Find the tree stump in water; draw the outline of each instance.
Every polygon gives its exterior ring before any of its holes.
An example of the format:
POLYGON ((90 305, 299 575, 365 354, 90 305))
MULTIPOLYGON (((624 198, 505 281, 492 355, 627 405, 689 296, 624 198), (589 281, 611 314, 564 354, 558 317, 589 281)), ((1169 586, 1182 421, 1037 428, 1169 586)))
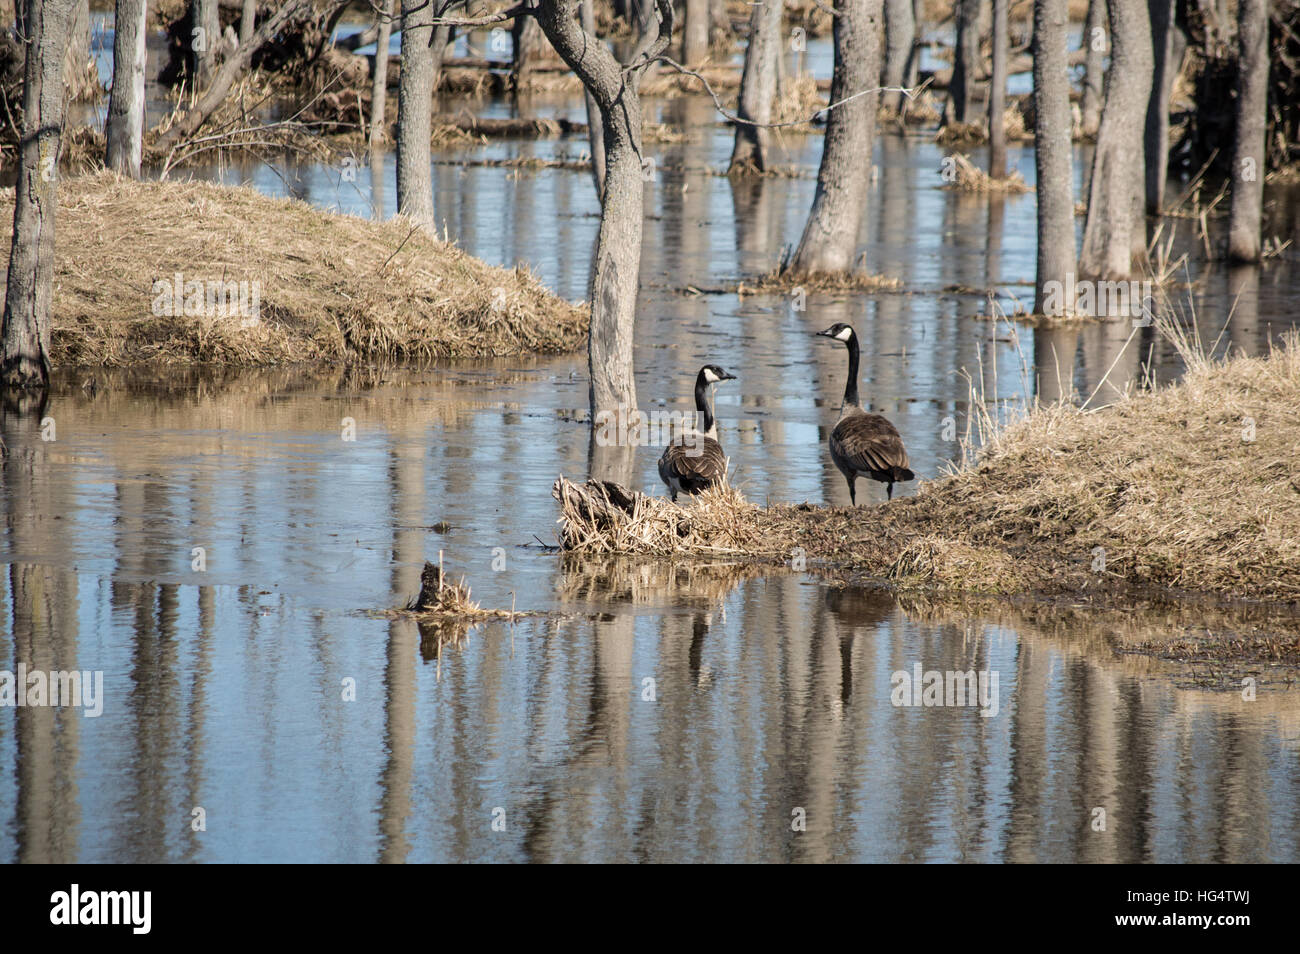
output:
POLYGON ((421 575, 421 588, 418 596, 410 609, 417 610, 430 610, 437 606, 439 599, 439 595, 443 585, 443 574, 441 568, 426 560, 421 575))

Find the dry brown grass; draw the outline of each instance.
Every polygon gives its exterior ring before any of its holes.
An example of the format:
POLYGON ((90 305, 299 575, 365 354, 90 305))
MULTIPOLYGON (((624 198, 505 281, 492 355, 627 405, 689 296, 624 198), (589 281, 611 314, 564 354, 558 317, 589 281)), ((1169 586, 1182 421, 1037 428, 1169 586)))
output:
POLYGON ((562 509, 560 540, 563 549, 585 553, 665 554, 684 553, 719 556, 747 556, 760 541, 754 530, 757 507, 745 501, 740 492, 726 485, 709 489, 679 506, 666 499, 628 491, 613 483, 591 480, 580 486, 560 476, 551 490, 562 509))
POLYGON ((839 273, 802 273, 778 268, 766 274, 753 279, 740 282, 736 287, 727 289, 743 297, 752 294, 768 294, 786 292, 799 288, 809 291, 900 291, 904 288, 902 280, 894 277, 869 273, 861 270, 839 273))
POLYGON ((895 97, 891 94, 885 95, 877 114, 878 120, 882 125, 908 125, 921 126, 939 123, 942 117, 942 99, 929 89, 925 89, 911 99, 904 101, 901 114, 895 107, 895 97))
POLYGON ((1004 179, 995 179, 977 166, 964 154, 956 153, 944 159, 951 159, 953 164, 952 178, 945 181, 942 188, 985 194, 1021 194, 1034 191, 1024 180, 1018 170, 1012 170, 1004 179))
MULTIPOLYGON (((579 347, 585 338, 586 311, 549 293, 528 270, 495 268, 397 218, 383 223, 319 211, 299 201, 269 198, 253 190, 195 182, 136 182, 103 173, 62 182, 56 244, 52 361, 57 365, 123 365, 149 361, 262 365, 328 360, 452 357, 564 352, 579 347), (154 281, 170 281, 178 271, 187 280, 260 283, 260 318, 253 323, 237 317, 153 315, 154 281)), ((0 216, 12 222, 13 189, 0 193, 0 216)))
POLYGON ((423 659, 440 661, 445 648, 461 648, 471 630, 490 622, 513 622, 535 614, 510 610, 486 609, 471 599, 471 589, 462 576, 456 583, 448 582, 442 564, 443 556, 440 550, 438 565, 426 562, 421 573, 421 592, 403 608, 376 613, 380 617, 395 620, 408 620, 415 623, 420 636, 420 648, 423 659))
POLYGON ((987 141, 988 133, 984 121, 977 121, 968 123, 953 122, 942 126, 935 135, 935 143, 941 146, 950 146, 955 145, 966 146, 982 144, 987 141))
POLYGON ((639 499, 627 518, 609 518, 592 490, 557 484, 562 507, 561 545, 583 551, 738 553, 784 563, 800 547, 808 560, 869 574, 899 588, 1011 594, 1061 593, 1110 595, 1197 591, 1221 598, 1300 602, 1300 417, 1300 342, 1295 339, 1266 357, 1197 363, 1180 383, 1154 392, 1138 392, 1100 410, 1060 405, 1032 408, 992 435, 975 463, 950 476, 920 483, 916 496, 880 506, 854 509, 788 505, 757 508, 732 491, 680 507, 663 500, 639 499))
MULTIPOLYGON (((780 93, 773 105, 772 122, 783 123, 809 119, 828 105, 828 98, 819 88, 816 78, 809 74, 783 80, 780 93)), ((805 125, 784 128, 781 132, 813 132, 812 127, 805 125)))
POLYGON ((492 619, 518 619, 530 614, 512 610, 486 609, 471 599, 471 589, 462 576, 456 583, 449 582, 442 564, 442 554, 440 550, 438 566, 426 561, 421 576, 421 592, 403 609, 395 612, 411 616, 426 622, 436 622, 440 620, 471 621, 480 621, 492 619))

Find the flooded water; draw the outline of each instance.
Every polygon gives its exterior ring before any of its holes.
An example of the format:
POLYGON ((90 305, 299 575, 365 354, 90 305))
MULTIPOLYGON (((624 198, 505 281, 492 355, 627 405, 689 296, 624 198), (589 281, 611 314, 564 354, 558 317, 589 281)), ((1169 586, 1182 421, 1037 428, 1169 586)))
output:
MULTIPOLYGON (((554 553, 553 479, 587 470, 585 355, 395 368, 146 376, 101 371, 66 374, 44 407, 3 408, 0 670, 102 672, 97 717, 80 708, 0 708, 0 861, 1300 861, 1300 691, 1216 692, 1193 688, 1165 664, 1112 651, 1109 628, 1076 611, 1060 626, 1011 611, 986 616, 840 587, 814 572, 576 560, 554 553), (439 557, 484 606, 537 612, 522 621, 440 632, 383 614, 416 594, 422 563, 439 557), (974 692, 930 706, 900 694, 915 673, 975 673, 974 692)), ((863 249, 872 270, 902 278, 904 293, 789 296, 740 296, 724 288, 772 268, 803 227, 821 143, 816 136, 786 135, 783 159, 803 176, 750 182, 722 178, 731 138, 704 100, 651 101, 650 119, 688 125, 686 142, 646 144, 657 165, 648 193, 636 360, 641 406, 686 408, 697 367, 712 360, 740 377, 718 389, 719 430, 738 482, 752 500, 847 504, 847 490, 823 449, 844 385, 844 353, 812 333, 843 319, 864 338, 863 396, 898 423, 918 474, 931 479, 958 455, 943 421, 966 419, 965 367, 1005 402, 1069 385, 1081 398, 1147 376, 1168 381, 1181 370, 1171 348, 1121 322, 1047 334, 978 319, 992 292, 1005 306, 1032 293, 1034 196, 992 201, 939 189, 942 150, 920 137, 882 136, 863 249), (1063 370, 1052 384, 1036 373, 1049 354, 1063 370)), ((437 214, 461 246, 494 263, 526 262, 560 295, 583 298, 599 210, 587 171, 486 166, 481 160, 580 157, 582 139, 440 149, 434 171, 437 214)), ((1256 354, 1300 318, 1297 278, 1285 263, 1241 274, 1192 262, 1194 316, 1204 338, 1256 354)), ((391 215, 394 191, 391 156, 363 157, 352 182, 341 167, 236 165, 200 173, 357 215, 391 215)), ((1271 215, 1284 238, 1297 231, 1294 198, 1277 192, 1271 215)), ((532 112, 584 119, 580 101, 535 98, 532 112)), ((641 489, 661 491, 650 449, 638 459, 641 489)), ((1012 148, 1012 163, 1033 182, 1032 151, 1012 148)), ((483 100, 485 115, 508 115, 514 105, 483 100)))

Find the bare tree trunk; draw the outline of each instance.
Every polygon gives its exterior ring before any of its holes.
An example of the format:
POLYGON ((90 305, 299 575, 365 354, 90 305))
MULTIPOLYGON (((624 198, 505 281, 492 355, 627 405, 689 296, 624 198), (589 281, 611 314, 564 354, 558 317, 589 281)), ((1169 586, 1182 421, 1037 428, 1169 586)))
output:
MULTIPOLYGON (((886 41, 882 87, 908 87, 908 68, 912 58, 917 31, 914 17, 913 0, 885 0, 884 9, 886 41)), ((886 95, 886 105, 901 115, 906 98, 903 93, 886 95)))
POLYGON ((53 274, 58 168, 64 113, 64 67, 69 27, 75 0, 26 0, 23 25, 29 38, 25 57, 22 128, 19 149, 13 230, 2 329, 3 357, 0 366, 0 386, 17 389, 49 386, 50 316, 53 274))
POLYGON ((956 24, 956 37, 953 72, 949 93, 947 122, 967 123, 972 121, 975 84, 980 64, 979 45, 980 0, 955 0, 954 13, 956 24))
POLYGON ((216 70, 216 53, 220 40, 219 9, 219 0, 191 0, 190 15, 190 36, 194 81, 196 88, 205 88, 211 82, 216 70))
POLYGON ((531 17, 524 16, 515 18, 512 29, 512 84, 517 91, 521 83, 532 70, 535 65, 537 57, 542 48, 543 36, 536 20, 531 17))
POLYGON ((1146 0, 1108 0, 1112 54, 1106 82, 1106 97, 1093 160, 1087 217, 1079 263, 1081 276, 1110 280, 1127 279, 1132 272, 1134 259, 1145 247, 1145 171, 1143 139, 1146 109, 1151 89, 1151 35, 1146 0))
POLYGON ((401 35, 401 63, 399 81, 396 184, 397 188, 397 211, 431 232, 435 230, 432 189, 431 154, 431 117, 434 74, 431 41, 433 31, 434 5, 424 0, 401 0, 403 15, 401 35))
POLYGON ((988 113, 990 157, 988 175, 994 179, 1004 179, 1006 175, 1006 136, 1004 119, 1009 48, 1008 0, 993 0, 992 47, 992 72, 990 86, 988 113))
MULTIPOLYGON (((754 6, 750 20, 750 33, 741 82, 738 115, 741 119, 764 124, 771 122, 773 102, 777 91, 777 67, 781 52, 783 0, 763 0, 754 6)), ((761 172, 767 171, 770 133, 766 127, 738 123, 728 173, 754 168, 761 172)))
POLYGON ((98 72, 93 61, 90 48, 91 34, 89 0, 76 0, 73 6, 68 28, 68 38, 65 53, 63 81, 70 99, 76 101, 88 99, 99 93, 98 72))
POLYGON ((697 67, 707 59, 709 48, 709 29, 710 21, 709 0, 684 0, 685 8, 685 17, 683 29, 683 63, 689 67, 697 67))
POLYGON ((1257 262, 1261 258, 1262 196, 1265 162, 1269 62, 1268 57, 1268 0, 1240 0, 1238 27, 1239 53, 1239 74, 1236 119, 1236 140, 1232 172, 1232 187, 1228 253, 1231 260, 1239 262, 1257 262))
MULTIPOLYGON (((603 196, 605 173, 605 150, 603 134, 603 123, 599 105, 591 91, 584 86, 584 95, 587 119, 593 178, 598 198, 603 196)), ((580 17, 583 30, 592 36, 596 36, 596 28, 594 12, 594 0, 581 0, 580 17)))
POLYGON ((1075 302, 1066 298, 1065 289, 1072 286, 1076 265, 1074 227, 1070 93, 1067 54, 1068 18, 1067 0, 1035 0, 1033 54, 1035 133, 1035 157, 1037 188, 1037 250, 1035 314, 1073 315, 1075 302))
POLYGON ((1099 127, 1103 100, 1104 64, 1108 44, 1106 0, 1090 0, 1083 39, 1086 52, 1085 68, 1081 104, 1081 124, 1084 135, 1095 138, 1099 127))
MULTIPOLYGON (((247 44, 254 34, 256 26, 256 18, 257 0, 243 0, 240 19, 239 42, 240 46, 247 44)), ((387 9, 391 12, 391 0, 387 0, 387 9)))
MULTIPOLYGON (((606 166, 601 219, 589 293, 591 310, 589 338, 590 404, 593 424, 601 413, 629 412, 637 407, 633 362, 633 338, 638 290, 643 220, 642 112, 637 87, 649 58, 663 52, 671 38, 674 13, 671 0, 658 0, 652 19, 658 24, 639 41, 626 68, 605 45, 578 24, 579 0, 538 0, 534 13, 552 46, 594 97, 601 115, 606 166)), ((599 443, 593 433, 593 449, 599 443)))
POLYGON ((1174 22, 1174 0, 1149 0, 1148 6, 1151 28, 1154 59, 1153 77, 1145 121, 1145 209, 1152 215, 1160 215, 1167 178, 1169 140, 1169 113, 1173 82, 1180 68, 1183 50, 1181 32, 1174 22))
POLYGON ((142 159, 146 52, 146 0, 117 0, 115 7, 115 24, 113 74, 106 125, 106 167, 133 178, 139 179, 142 159))
POLYGON ((369 145, 372 150, 378 148, 383 142, 385 137, 387 86, 387 77, 389 62, 389 48, 391 40, 393 4, 395 0, 380 0, 377 22, 378 28, 375 57, 371 88, 371 104, 369 145))
MULTIPOLYGON (((802 238, 789 266, 793 273, 846 272, 852 268, 860 226, 865 212, 870 184, 878 94, 874 92, 857 96, 830 110, 814 201, 802 238)), ((836 0, 833 30, 835 63, 829 102, 835 104, 858 92, 874 88, 880 73, 880 29, 883 0, 836 0)))
MULTIPOLYGON (((922 41, 924 30, 924 0, 912 0, 913 41, 910 46, 904 69, 903 85, 909 89, 914 89, 919 81, 919 64, 923 48, 922 41)), ((896 94, 896 109, 899 114, 903 115, 910 101, 905 94, 896 94)))

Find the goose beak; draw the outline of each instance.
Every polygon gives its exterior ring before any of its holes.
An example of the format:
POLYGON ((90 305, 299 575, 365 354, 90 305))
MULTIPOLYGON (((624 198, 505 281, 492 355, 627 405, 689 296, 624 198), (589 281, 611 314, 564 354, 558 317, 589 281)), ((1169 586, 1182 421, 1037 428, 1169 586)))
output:
POLYGON ((832 330, 829 328, 815 333, 815 336, 820 336, 833 337, 832 330))
POLYGON ((724 371, 724 373, 719 380, 737 380, 737 377, 733 374, 724 371))

